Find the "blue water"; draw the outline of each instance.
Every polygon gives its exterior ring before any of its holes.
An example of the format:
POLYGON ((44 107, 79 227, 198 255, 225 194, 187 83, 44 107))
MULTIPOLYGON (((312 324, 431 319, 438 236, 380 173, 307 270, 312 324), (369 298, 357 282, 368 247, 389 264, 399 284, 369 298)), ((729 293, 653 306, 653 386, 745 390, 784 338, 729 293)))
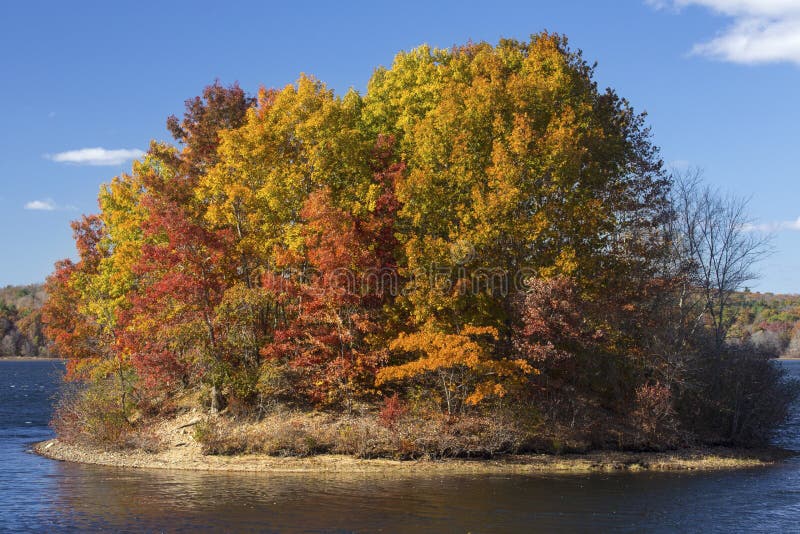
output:
MULTIPOLYGON (((52 397, 62 365, 56 362, 0 361, 0 532, 68 532, 72 531, 155 532, 465 532, 596 531, 800 532, 800 459, 795 458, 775 467, 716 473, 627 473, 578 476, 443 476, 260 474, 136 470, 88 466, 51 461, 28 453, 31 443, 52 437, 47 425, 52 397)), ((779 444, 800 450, 800 408, 778 437, 779 444)), ((800 362, 783 362, 794 376, 800 376, 800 362)))

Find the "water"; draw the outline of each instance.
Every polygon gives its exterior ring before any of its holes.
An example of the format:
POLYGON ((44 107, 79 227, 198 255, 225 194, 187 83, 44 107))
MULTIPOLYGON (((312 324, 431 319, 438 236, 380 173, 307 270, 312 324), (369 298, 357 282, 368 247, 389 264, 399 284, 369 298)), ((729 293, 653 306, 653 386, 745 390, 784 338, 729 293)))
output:
MULTIPOLYGON (((800 531, 800 459, 796 458, 774 467, 717 473, 631 473, 555 476, 443 476, 260 474, 133 470, 71 464, 48 460, 27 452, 31 443, 52 437, 47 425, 61 363, 0 361, 0 532, 38 531, 199 532, 223 531, 300 532, 516 532, 565 530, 574 531, 800 531)), ((800 408, 777 439, 784 446, 800 450, 800 408)), ((800 376, 800 362, 783 362, 794 376, 800 376)))

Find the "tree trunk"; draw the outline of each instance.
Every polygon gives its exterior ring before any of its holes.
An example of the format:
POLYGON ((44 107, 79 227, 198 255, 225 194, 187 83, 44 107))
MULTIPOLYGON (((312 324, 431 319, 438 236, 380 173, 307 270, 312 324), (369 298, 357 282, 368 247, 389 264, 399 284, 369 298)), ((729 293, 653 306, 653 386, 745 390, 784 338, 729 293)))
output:
POLYGON ((219 411, 219 393, 216 384, 213 384, 211 392, 211 413, 216 415, 219 411))

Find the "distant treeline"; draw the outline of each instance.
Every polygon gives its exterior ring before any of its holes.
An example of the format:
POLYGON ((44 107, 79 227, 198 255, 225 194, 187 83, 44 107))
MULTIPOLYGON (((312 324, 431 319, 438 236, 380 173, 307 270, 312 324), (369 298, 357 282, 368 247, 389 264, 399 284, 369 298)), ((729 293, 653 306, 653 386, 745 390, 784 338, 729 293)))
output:
POLYGON ((800 358, 800 295, 787 295, 768 293, 756 293, 745 291, 733 294, 731 311, 734 324, 728 335, 729 341, 749 341, 752 345, 776 357, 800 358))
MULTIPOLYGON (((747 290, 732 294, 732 317, 733 325, 728 335, 730 342, 748 342, 775 357, 800 358, 800 295, 753 292, 747 290)), ((0 289, 0 356, 39 356, 47 357, 54 356, 51 344, 43 334, 40 309, 47 297, 42 283, 23 286, 8 286, 0 289)))
POLYGON ((8 286, 0 289, 0 357, 11 356, 44 357, 50 357, 54 356, 51 346, 43 333, 41 317, 41 308, 47 298, 42 284, 34 284, 25 286, 8 286))

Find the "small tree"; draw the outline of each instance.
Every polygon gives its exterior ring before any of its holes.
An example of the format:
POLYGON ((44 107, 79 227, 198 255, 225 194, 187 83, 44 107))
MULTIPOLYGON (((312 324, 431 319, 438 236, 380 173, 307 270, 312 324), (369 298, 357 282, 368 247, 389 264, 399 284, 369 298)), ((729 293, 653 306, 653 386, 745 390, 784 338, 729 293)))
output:
POLYGON ((395 352, 412 355, 412 359, 402 364, 386 367, 378 371, 376 381, 378 386, 391 381, 404 381, 433 376, 440 387, 448 416, 465 410, 468 405, 475 405, 489 398, 502 398, 508 393, 509 389, 524 382, 527 374, 538 373, 526 360, 497 357, 493 350, 494 344, 499 340, 496 328, 465 325, 460 332, 453 334, 425 331, 403 334, 389 344, 389 349, 395 352))

